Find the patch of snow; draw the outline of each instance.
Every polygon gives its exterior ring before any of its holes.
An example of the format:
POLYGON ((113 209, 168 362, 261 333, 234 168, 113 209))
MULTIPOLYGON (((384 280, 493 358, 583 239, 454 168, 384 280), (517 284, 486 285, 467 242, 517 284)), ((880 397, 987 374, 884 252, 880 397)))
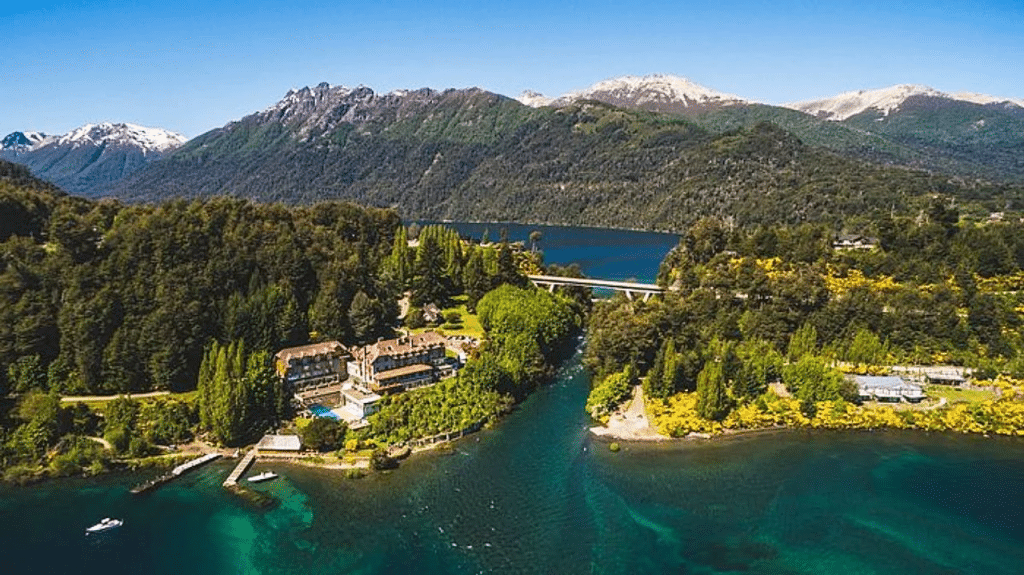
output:
POLYGON ((535 107, 541 107, 549 105, 554 101, 554 98, 547 97, 538 92, 530 90, 525 90, 515 99, 526 106, 535 107))
POLYGON ((688 106, 690 102, 699 103, 745 103, 749 101, 736 95, 721 92, 702 86, 682 77, 672 75, 655 74, 643 76, 625 76, 601 81, 583 90, 568 93, 557 100, 570 102, 581 99, 587 99, 599 94, 612 94, 621 99, 636 99, 638 103, 655 102, 678 102, 688 106))
POLYGON ((1024 107, 1024 101, 993 97, 981 94, 962 92, 954 94, 948 94, 927 86, 907 84, 902 84, 886 88, 845 92, 833 97, 816 100, 782 104, 782 106, 834 121, 841 121, 871 109, 877 110, 885 116, 897 109, 909 98, 915 96, 922 96, 942 98, 980 104, 1001 103, 1005 102, 1024 107))
POLYGON ((993 96, 970 92, 957 92, 949 95, 952 99, 984 105, 991 104, 1009 103, 1015 106, 1024 108, 1024 99, 1016 99, 993 96))
POLYGON ((146 127, 128 123, 116 123, 104 122, 97 124, 87 124, 72 131, 56 139, 55 144, 60 145, 70 145, 74 147, 87 144, 98 145, 106 143, 113 143, 142 148, 146 152, 163 152, 180 146, 186 142, 187 138, 180 134, 159 128, 146 127))

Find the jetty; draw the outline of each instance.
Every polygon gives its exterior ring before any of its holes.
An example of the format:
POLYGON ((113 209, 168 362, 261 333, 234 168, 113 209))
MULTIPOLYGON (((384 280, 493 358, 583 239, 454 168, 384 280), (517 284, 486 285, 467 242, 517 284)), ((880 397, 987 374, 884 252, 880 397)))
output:
POLYGON ((133 494, 141 494, 152 490, 176 478, 190 470, 201 466, 222 456, 218 453, 210 453, 177 466, 166 474, 140 484, 134 487, 129 491, 133 494))
POLYGON ((238 481, 251 465, 255 459, 257 454, 257 449, 253 448, 245 455, 228 477, 223 484, 224 487, 232 487, 237 485, 238 481))

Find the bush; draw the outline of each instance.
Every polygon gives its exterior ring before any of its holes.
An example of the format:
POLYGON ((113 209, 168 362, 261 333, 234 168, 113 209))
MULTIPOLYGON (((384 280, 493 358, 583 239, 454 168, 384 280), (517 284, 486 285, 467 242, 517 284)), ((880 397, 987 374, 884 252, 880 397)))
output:
POLYGON ((339 450, 344 445, 347 427, 343 422, 329 418, 315 418, 301 430, 300 435, 302 443, 305 447, 323 452, 339 450))
POLYGON ((609 446, 610 451, 614 452, 618 452, 622 449, 621 448, 620 444, 616 442, 612 442, 609 446))
POLYGON ((372 453, 370 459, 370 468, 376 471, 388 470, 397 468, 399 463, 388 455, 386 448, 377 448, 372 453))
POLYGON ((5 482, 21 485, 25 485, 31 483, 39 478, 39 469, 33 466, 27 465, 16 465, 6 468, 3 477, 5 482))
POLYGON ((141 458, 150 455, 153 449, 152 445, 145 437, 137 436, 130 440, 128 448, 128 455, 133 458, 141 458))

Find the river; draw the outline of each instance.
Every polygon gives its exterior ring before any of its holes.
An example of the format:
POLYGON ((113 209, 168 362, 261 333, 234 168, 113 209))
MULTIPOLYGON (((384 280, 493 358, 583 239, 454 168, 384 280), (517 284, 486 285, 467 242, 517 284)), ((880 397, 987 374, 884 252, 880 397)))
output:
MULTIPOLYGON (((0 542, 5 573, 117 574, 140 573, 238 574, 333 573, 562 573, 941 574, 964 573, 1007 574, 1024 572, 1024 441, 906 432, 881 433, 787 432, 717 441, 627 446, 617 454, 589 436, 583 407, 590 383, 577 354, 564 364, 553 382, 539 390, 497 426, 457 442, 453 453, 416 455, 397 471, 350 481, 333 472, 301 467, 273 467, 283 478, 260 486, 282 501, 278 507, 264 512, 250 510, 219 487, 231 464, 217 462, 143 497, 130 496, 127 489, 144 474, 119 474, 100 478, 59 480, 28 488, 0 487, 0 542), (84 528, 106 515, 124 518, 125 527, 101 536, 84 536, 84 528)), ((624 244, 634 245, 628 232, 617 232, 624 244)), ((651 279, 649 269, 636 271, 638 279, 651 279)))

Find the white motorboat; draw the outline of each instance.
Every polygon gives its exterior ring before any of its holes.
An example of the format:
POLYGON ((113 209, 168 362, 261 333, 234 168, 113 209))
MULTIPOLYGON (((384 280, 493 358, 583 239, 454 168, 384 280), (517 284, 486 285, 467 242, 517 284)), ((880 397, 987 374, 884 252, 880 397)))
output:
POLYGON ((265 481, 277 478, 279 476, 271 471, 266 471, 266 472, 256 475, 249 477, 248 481, 253 483, 265 481))
POLYGON ((114 529, 123 525, 123 520, 119 519, 105 518, 98 523, 86 529, 86 533, 98 533, 114 529))

